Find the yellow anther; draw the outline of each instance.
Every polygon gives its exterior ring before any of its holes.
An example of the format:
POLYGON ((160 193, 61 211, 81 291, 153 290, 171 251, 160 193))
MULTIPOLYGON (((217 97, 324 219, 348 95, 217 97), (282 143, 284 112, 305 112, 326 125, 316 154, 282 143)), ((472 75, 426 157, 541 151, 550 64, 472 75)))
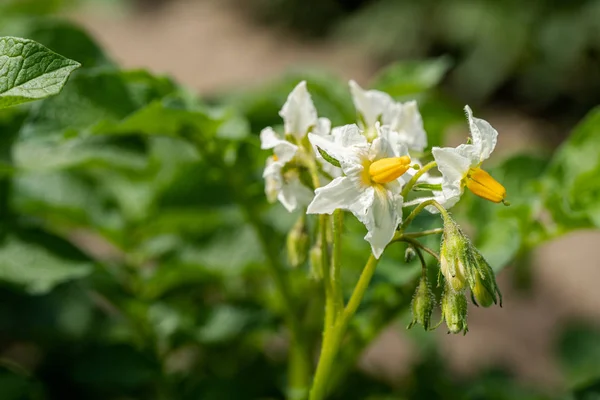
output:
POLYGON ((273 153, 272 160, 276 162, 276 160, 277 162, 279 158, 278 157, 275 153, 274 155, 273 153))
POLYGON ((411 161, 409 156, 404 156, 400 157, 396 157, 380 159, 369 165, 369 174, 372 181, 378 183, 382 184, 391 182, 397 179, 407 171, 410 167, 410 163, 411 161))
POLYGON ((504 202, 506 195, 506 189, 488 173, 480 168, 471 168, 467 176, 466 185, 474 194, 490 201, 497 203, 504 202))

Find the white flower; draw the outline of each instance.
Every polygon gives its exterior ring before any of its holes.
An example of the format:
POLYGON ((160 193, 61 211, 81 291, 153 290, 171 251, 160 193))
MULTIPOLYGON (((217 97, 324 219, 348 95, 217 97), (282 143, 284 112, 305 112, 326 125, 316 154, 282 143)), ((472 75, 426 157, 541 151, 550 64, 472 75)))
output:
POLYGON ((312 200, 313 192, 301 182, 298 168, 289 167, 289 163, 295 157, 298 150, 298 145, 312 128, 317 132, 329 132, 330 122, 325 118, 318 118, 316 110, 306 87, 306 82, 302 80, 289 95, 286 102, 279 113, 284 121, 285 135, 280 136, 270 127, 263 129, 260 135, 262 149, 273 149, 274 155, 268 158, 263 175, 265 182, 265 190, 267 198, 271 203, 278 199, 290 213, 298 207, 305 206, 312 200))
POLYGON ((330 214, 337 209, 350 210, 366 227, 368 232, 365 238, 371 245, 374 256, 379 258, 384 249, 393 237, 397 227, 401 221, 403 197, 400 195, 401 185, 397 179, 410 167, 410 160, 405 147, 397 143, 393 144, 386 139, 389 135, 388 127, 381 127, 377 124, 378 137, 369 143, 356 125, 348 125, 341 127, 329 138, 309 133, 309 139, 313 145, 320 147, 330 156, 338 160, 345 176, 338 177, 326 186, 316 189, 315 197, 308 207, 308 214, 330 214))
POLYGON ((298 207, 307 205, 312 200, 313 194, 311 190, 302 184, 299 178, 299 172, 295 169, 290 169, 285 172, 285 166, 295 155, 298 148, 297 146, 279 137, 275 131, 271 128, 264 128, 260 136, 262 149, 273 149, 274 155, 267 159, 266 165, 263 175, 265 182, 265 191, 268 201, 272 202, 279 200, 290 213, 298 207))
POLYGON ((495 180, 485 171, 480 168, 481 164, 489 157, 496 145, 498 132, 485 120, 474 118, 468 105, 464 107, 468 120, 472 143, 460 145, 456 148, 444 147, 446 148, 433 147, 432 152, 439 170, 442 174, 442 191, 436 194, 436 199, 448 209, 458 202, 466 185, 474 194, 494 202, 503 202, 507 193, 502 185, 495 180))
POLYGON ((391 134, 390 139, 392 143, 397 142, 403 144, 410 150, 421 152, 427 147, 427 138, 426 133, 423 127, 423 121, 418 109, 416 101, 409 101, 404 103, 396 102, 386 93, 375 90, 363 90, 355 81, 351 80, 349 84, 354 104, 357 111, 362 117, 365 126, 363 127, 369 138, 374 138, 376 133, 375 125, 378 121, 383 125, 389 125, 391 134))

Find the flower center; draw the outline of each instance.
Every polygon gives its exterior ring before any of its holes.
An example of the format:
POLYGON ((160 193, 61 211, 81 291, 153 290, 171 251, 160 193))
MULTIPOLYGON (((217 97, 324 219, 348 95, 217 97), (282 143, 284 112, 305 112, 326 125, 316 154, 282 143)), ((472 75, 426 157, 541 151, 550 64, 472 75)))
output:
POLYGON ((506 196, 506 189, 487 172, 478 167, 476 168, 471 168, 467 175, 466 186, 476 195, 485 199, 496 203, 503 202, 506 196))
POLYGON ((410 167, 410 163, 411 161, 409 156, 404 156, 400 157, 396 157, 380 159, 370 164, 369 169, 369 174, 372 181, 378 183, 383 184, 391 182, 397 179, 407 171, 410 167))

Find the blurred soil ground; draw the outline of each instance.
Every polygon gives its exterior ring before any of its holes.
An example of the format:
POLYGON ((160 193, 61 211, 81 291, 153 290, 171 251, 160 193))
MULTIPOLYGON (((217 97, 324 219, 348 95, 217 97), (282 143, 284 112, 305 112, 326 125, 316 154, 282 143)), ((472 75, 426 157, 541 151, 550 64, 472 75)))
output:
MULTIPOLYGON (((171 75, 181 82, 204 93, 255 85, 268 81, 290 68, 318 65, 342 76, 366 83, 377 67, 352 46, 323 42, 303 42, 277 31, 253 24, 226 1, 210 0, 169 1, 161 8, 146 11, 116 14, 113 10, 84 9, 68 16, 85 26, 120 64, 129 68, 144 67, 156 73, 171 75)), ((469 332, 467 336, 446 335, 442 327, 436 332, 444 354, 457 374, 472 374, 487 366, 500 363, 510 369, 519 380, 552 391, 562 387, 561 371, 553 358, 552 349, 556 336, 566 321, 577 318, 600 322, 600 291, 596 289, 600 276, 600 232, 577 232, 545 245, 536 250, 531 259, 534 277, 532 291, 518 291, 513 284, 513 268, 507 268, 500 274, 499 281, 505 300, 503 308, 479 309, 471 306, 469 318, 469 332)), ((362 367, 392 382, 402 381, 416 355, 404 333, 404 327, 390 326, 365 353, 360 362, 362 367)), ((555 128, 543 121, 531 119, 516 111, 502 109, 481 113, 500 131, 499 153, 509 153, 530 148, 548 148, 548 138, 555 128)))

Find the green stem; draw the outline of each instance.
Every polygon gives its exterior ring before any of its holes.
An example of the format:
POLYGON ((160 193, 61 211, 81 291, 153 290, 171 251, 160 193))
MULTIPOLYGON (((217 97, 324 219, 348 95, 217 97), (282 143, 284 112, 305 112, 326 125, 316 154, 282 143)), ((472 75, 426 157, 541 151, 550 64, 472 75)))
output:
POLYGON ((342 244, 342 239, 344 215, 344 211, 339 209, 334 212, 333 219, 333 250, 331 268, 331 282, 335 308, 335 317, 337 318, 338 313, 342 311, 344 306, 341 278, 341 266, 342 244))
POLYGON ((418 248, 426 252, 431 255, 439 261, 440 259, 439 255, 436 252, 429 248, 425 246, 417 240, 410 237, 408 237, 400 235, 398 238, 393 239, 392 243, 393 242, 397 242, 402 241, 410 244, 417 248, 418 248))
MULTIPOLYGON (((327 225, 329 221, 328 215, 322 214, 319 217, 319 233, 321 245, 322 266, 323 270, 323 277, 325 289, 325 296, 326 300, 325 309, 324 338, 325 337, 329 328, 333 325, 335 318, 335 313, 334 290, 332 284, 332 274, 329 267, 329 260, 327 234, 327 225)), ((320 187, 319 171, 315 160, 310 155, 303 160, 310 173, 313 185, 315 189, 320 187)))
POLYGON ((419 232, 414 232, 404 233, 402 236, 404 237, 417 238, 430 235, 443 233, 443 228, 436 228, 434 229, 426 230, 419 232))
POLYGON ((342 314, 334 326, 328 332, 323 342, 321 354, 310 393, 310 400, 323 400, 327 394, 329 379, 336 356, 338 352, 344 335, 351 319, 356 312, 363 298, 379 260, 371 254, 364 268, 348 303, 342 314))
POLYGON ((403 222, 399 230, 399 234, 402 234, 405 230, 419 213, 426 207, 430 205, 436 207, 444 218, 445 219, 449 217, 447 210, 442 206, 434 199, 430 199, 425 201, 417 206, 409 215, 403 222))
POLYGON ((404 199, 405 198, 406 198, 409 192, 421 176, 431 169, 437 166, 437 162, 433 161, 420 168, 411 179, 404 187, 401 193, 404 199))

